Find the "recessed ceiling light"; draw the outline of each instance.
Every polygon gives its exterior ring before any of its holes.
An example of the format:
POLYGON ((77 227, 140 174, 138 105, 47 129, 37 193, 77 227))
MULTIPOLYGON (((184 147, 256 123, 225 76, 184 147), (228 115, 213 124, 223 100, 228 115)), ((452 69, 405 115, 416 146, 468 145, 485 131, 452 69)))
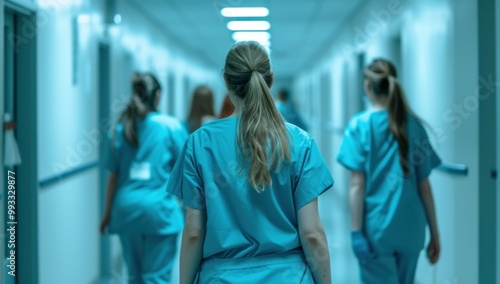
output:
POLYGON ((230 7, 226 8, 221 9, 221 15, 225 17, 265 17, 269 15, 269 11, 267 8, 263 7, 230 7))
POLYGON ((270 28, 270 23, 266 21, 231 21, 227 23, 227 27, 229 30, 238 31, 247 31, 254 30, 258 31, 263 30, 269 30, 270 28))
POLYGON ((90 15, 86 14, 80 14, 79 16, 78 14, 77 20, 79 24, 88 24, 91 20, 91 19, 90 15))
POLYGON ((250 40, 261 41, 269 41, 270 37, 271 37, 269 33, 270 32, 235 32, 232 34, 232 38, 236 41, 246 41, 250 40))
POLYGON ((115 14, 113 18, 114 23, 116 24, 120 24, 122 20, 122 18, 120 14, 115 14))

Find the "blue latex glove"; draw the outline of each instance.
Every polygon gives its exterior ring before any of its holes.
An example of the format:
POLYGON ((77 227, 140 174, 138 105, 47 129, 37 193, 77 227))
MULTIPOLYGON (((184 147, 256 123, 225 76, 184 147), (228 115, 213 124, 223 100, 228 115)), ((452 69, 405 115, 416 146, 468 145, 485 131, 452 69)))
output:
POLYGON ((367 261, 373 259, 377 257, 365 236, 361 230, 356 230, 358 231, 352 231, 351 234, 351 242, 354 253, 359 260, 362 261, 367 261))

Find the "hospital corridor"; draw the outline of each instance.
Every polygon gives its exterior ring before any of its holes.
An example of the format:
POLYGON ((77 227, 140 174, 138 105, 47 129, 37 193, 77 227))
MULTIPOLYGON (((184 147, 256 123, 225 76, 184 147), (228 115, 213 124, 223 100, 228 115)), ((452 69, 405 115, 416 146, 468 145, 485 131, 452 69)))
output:
POLYGON ((9 0, 0 0, 0 111, 3 124, 0 140, 0 284, 99 284, 236 283, 443 284, 500 284, 500 97, 500 0, 9 0))

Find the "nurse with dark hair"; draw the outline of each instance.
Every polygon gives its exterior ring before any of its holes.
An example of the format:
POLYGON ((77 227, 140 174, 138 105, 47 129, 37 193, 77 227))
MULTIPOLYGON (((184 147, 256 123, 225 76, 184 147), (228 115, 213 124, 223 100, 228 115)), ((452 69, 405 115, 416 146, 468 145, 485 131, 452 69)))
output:
POLYGON ((383 59, 375 59, 365 70, 365 90, 372 106, 369 110, 362 112, 351 119, 346 129, 337 160, 351 172, 351 177, 349 193, 351 212, 352 232, 351 236, 353 250, 359 261, 362 284, 413 284, 419 255, 424 245, 426 225, 429 227, 431 239, 427 246, 427 255, 431 263, 437 263, 440 253, 440 242, 433 198, 429 176, 432 170, 441 163, 430 143, 425 130, 420 121, 407 104, 393 64, 383 59))
POLYGON ((183 227, 183 217, 176 197, 165 192, 164 188, 169 179, 176 160, 180 155, 182 146, 188 135, 181 123, 175 118, 162 114, 157 111, 161 90, 157 80, 152 74, 134 74, 132 81, 132 96, 128 105, 121 115, 114 131, 108 164, 109 175, 104 216, 100 228, 102 234, 109 225, 109 232, 119 235, 129 276, 129 283, 171 283, 171 274, 177 247, 177 237, 183 227))

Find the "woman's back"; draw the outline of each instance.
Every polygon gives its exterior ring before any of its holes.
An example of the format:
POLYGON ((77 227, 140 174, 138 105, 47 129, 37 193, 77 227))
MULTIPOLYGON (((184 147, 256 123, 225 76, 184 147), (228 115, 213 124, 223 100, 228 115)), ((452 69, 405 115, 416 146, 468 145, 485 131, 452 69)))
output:
POLYGON ((185 205, 195 208, 207 208, 207 233, 205 243, 204 258, 240 258, 288 252, 300 247, 297 224, 296 211, 308 203, 318 195, 332 186, 333 181, 328 170, 323 165, 323 160, 310 136, 295 126, 287 124, 291 142, 291 163, 284 164, 280 171, 272 174, 272 187, 259 194, 250 184, 244 175, 239 174, 239 166, 236 148, 236 131, 238 120, 235 116, 210 123, 191 135, 185 148, 184 176, 183 180, 172 180, 170 186, 178 188, 175 183, 189 184, 192 190, 183 190, 185 205))
POLYGON ((389 129, 388 111, 384 110, 368 110, 361 113, 352 118, 346 129, 344 139, 337 160, 348 168, 363 173, 365 177, 365 205, 366 211, 376 222, 366 223, 366 230, 373 233, 378 239, 373 246, 386 247, 395 247, 405 251, 417 251, 422 248, 425 235, 425 225, 426 221, 425 212, 418 193, 419 181, 428 176, 430 172, 440 161, 431 146, 425 130, 418 120, 412 115, 407 115, 406 122, 406 134, 408 138, 408 155, 406 159, 409 165, 409 175, 405 176, 401 168, 398 142, 389 129))
MULTIPOLYGON (((123 133, 123 124, 118 124, 114 136, 113 147, 111 151, 108 166, 110 171, 118 174, 118 187, 114 203, 111 225, 111 231, 119 231, 135 223, 134 229, 144 230, 148 232, 167 231, 175 228, 167 226, 161 212, 165 207, 176 208, 175 199, 166 195, 163 189, 170 176, 172 169, 186 139, 187 134, 179 121, 171 117, 154 112, 150 112, 143 120, 136 123, 138 146, 134 146, 128 141, 123 133)), ((179 230, 180 224, 180 218, 177 223, 175 230, 179 230)))
MULTIPOLYGON (((399 146, 397 141, 389 129, 388 111, 384 110, 369 110, 360 113, 351 119, 346 129, 345 140, 339 153, 338 159, 344 163, 348 168, 362 172, 365 174, 367 181, 367 188, 368 194, 372 191, 376 191, 381 185, 386 184, 392 186, 403 186, 402 182, 405 178, 400 165, 399 156, 399 146)), ((407 115, 406 122, 406 133, 408 137, 409 149, 406 159, 410 166, 410 171, 407 180, 412 180, 415 185, 422 177, 426 177, 429 164, 435 164, 439 159, 432 149, 427 135, 425 130, 419 121, 412 115, 407 115)))
POLYGON ((269 89, 275 81, 266 49, 256 42, 237 42, 227 54, 224 70, 224 78, 231 100, 235 105, 235 116, 208 124, 192 134, 186 144, 181 157, 174 168, 167 190, 181 198, 186 206, 186 221, 183 233, 180 266, 181 283, 193 283, 198 274, 200 283, 311 283, 314 279, 319 283, 331 283, 330 265, 325 233, 318 214, 317 197, 332 186, 333 180, 315 144, 308 135, 296 128, 285 124, 274 103, 269 89), (322 253, 321 259, 316 258, 316 253, 322 253))

